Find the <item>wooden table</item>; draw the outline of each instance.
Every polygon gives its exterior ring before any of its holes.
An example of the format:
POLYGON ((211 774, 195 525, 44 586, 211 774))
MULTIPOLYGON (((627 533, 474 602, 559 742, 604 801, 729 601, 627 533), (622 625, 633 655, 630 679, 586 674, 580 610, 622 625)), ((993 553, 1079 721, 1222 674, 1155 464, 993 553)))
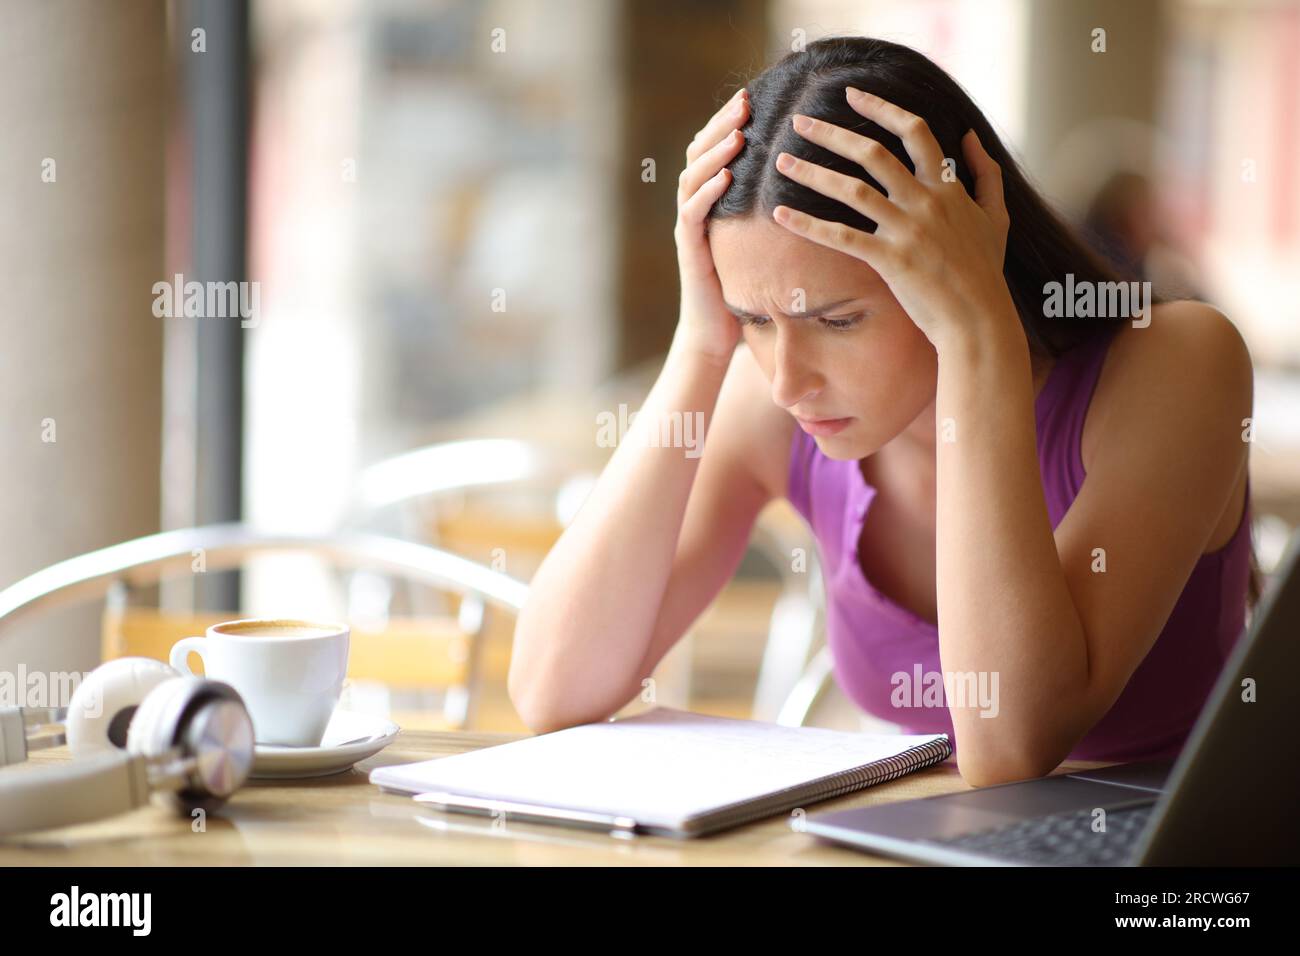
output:
MULTIPOLYGON (((653 865, 898 865, 896 861, 829 844, 793 830, 787 813, 692 841, 652 836, 621 838, 571 828, 510 822, 494 825, 491 819, 425 809, 406 796, 385 792, 368 782, 367 773, 375 767, 450 755, 521 738, 516 734, 422 731, 405 731, 384 751, 339 775, 296 781, 249 781, 221 810, 207 817, 205 832, 192 832, 190 821, 153 805, 113 819, 0 839, 0 866, 193 865, 653 865)), ((952 760, 851 795, 809 805, 807 813, 858 807, 969 789, 952 760)), ((65 746, 33 753, 27 765, 3 771, 25 773, 71 758, 65 746)), ((1056 774, 1107 765, 1072 761, 1057 769, 1056 774)))

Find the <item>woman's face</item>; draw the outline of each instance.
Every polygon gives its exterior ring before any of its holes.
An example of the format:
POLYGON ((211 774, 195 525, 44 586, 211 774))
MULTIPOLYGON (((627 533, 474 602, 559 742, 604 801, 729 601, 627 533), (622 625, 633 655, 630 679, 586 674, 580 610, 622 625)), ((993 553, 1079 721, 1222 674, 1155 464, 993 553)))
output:
POLYGON ((769 382, 773 401, 793 415, 829 458, 844 460, 868 457, 907 429, 922 442, 934 440, 933 404, 937 381, 937 355, 932 345, 904 311, 879 275, 862 261, 797 236, 777 224, 759 217, 714 221, 709 224, 709 241, 726 304, 758 318, 741 318, 743 338, 769 382), (798 290, 802 290, 803 314, 799 314, 798 290))

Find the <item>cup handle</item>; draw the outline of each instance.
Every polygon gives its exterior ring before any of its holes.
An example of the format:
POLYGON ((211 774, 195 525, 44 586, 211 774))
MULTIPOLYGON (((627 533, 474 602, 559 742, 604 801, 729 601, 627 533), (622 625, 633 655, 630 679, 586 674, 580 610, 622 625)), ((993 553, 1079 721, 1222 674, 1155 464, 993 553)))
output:
POLYGON ((170 666, 189 676, 201 676, 194 674, 188 664, 188 655, 192 652, 198 653, 200 657, 204 662, 205 674, 208 666, 204 652, 207 638, 194 636, 185 638, 174 644, 170 651, 169 660, 170 666))

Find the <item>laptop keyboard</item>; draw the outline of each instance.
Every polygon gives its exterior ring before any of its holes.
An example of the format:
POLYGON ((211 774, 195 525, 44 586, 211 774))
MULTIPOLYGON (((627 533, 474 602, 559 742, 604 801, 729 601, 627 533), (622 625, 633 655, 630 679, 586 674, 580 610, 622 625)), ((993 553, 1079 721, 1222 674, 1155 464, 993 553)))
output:
POLYGON ((1115 866, 1129 863, 1135 843, 1149 821, 1155 803, 1140 806, 1106 811, 1106 832, 1094 832, 1093 827, 1093 810, 1070 811, 1019 821, 995 828, 927 842, 1005 860, 1039 865, 1094 866, 1115 866))

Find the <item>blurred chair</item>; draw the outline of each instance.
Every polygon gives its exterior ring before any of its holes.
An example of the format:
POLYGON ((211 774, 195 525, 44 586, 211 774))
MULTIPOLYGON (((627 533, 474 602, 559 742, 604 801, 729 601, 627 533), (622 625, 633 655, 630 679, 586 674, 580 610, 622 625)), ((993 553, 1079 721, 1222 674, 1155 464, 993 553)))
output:
POLYGON ((399 534, 488 561, 495 551, 544 556, 576 513, 597 478, 593 472, 579 468, 539 445, 516 439, 494 438, 444 442, 405 452, 365 468, 359 477, 351 525, 372 524, 382 516, 397 522, 399 534), (497 508, 467 508, 466 499, 472 491, 496 489, 497 508), (519 499, 525 507, 512 510, 501 507, 503 494, 519 499))
POLYGON ((265 533, 237 523, 166 532, 126 542, 55 564, 0 591, 0 640, 6 624, 25 614, 87 598, 106 598, 101 645, 103 660, 130 655, 167 660, 172 644, 183 637, 203 633, 209 624, 241 616, 235 612, 191 615, 130 606, 131 592, 176 571, 192 573, 195 555, 202 554, 205 572, 233 569, 255 554, 290 551, 312 553, 339 567, 372 569, 412 582, 454 593, 460 598, 456 615, 421 619, 387 619, 375 627, 355 626, 351 637, 348 675, 352 691, 359 682, 370 682, 394 690, 441 691, 443 711, 433 726, 464 728, 474 720, 481 667, 481 646, 490 604, 518 613, 528 592, 523 583, 452 554, 424 545, 375 535, 345 534, 318 536, 265 533))
POLYGON ((796 703, 810 669, 814 667, 824 631, 824 588, 815 543, 806 526, 792 508, 768 507, 762 512, 751 537, 750 545, 771 562, 779 573, 781 589, 772 609, 767 636, 754 694, 753 719, 795 726, 802 725, 812 707, 802 708, 796 703))
POLYGON ((775 722, 788 726, 802 726, 807 723, 824 696, 833 684, 833 663, 829 647, 822 645, 797 675, 782 703, 775 722))
MULTIPOLYGON (((510 438, 487 438, 443 442, 408 451, 371 465, 360 472, 345 528, 380 529, 396 536, 447 550, 487 565, 499 572, 529 577, 580 507, 597 475, 573 464, 569 457, 536 443, 510 438)), ((489 622, 482 635, 479 678, 486 690, 485 696, 503 711, 513 709, 505 689, 513 642, 513 627, 498 619, 489 622)), ((425 616, 440 610, 439 605, 412 591, 395 592, 385 581, 362 577, 353 582, 363 588, 377 611, 402 602, 410 612, 425 616)), ((511 731, 523 728, 517 717, 480 728, 511 731)))
MULTIPOLYGON (((395 523, 400 535, 431 543, 497 566, 509 558, 512 564, 534 568, 576 514, 597 479, 595 471, 575 466, 558 452, 519 439, 493 438, 445 442, 406 452, 367 467, 360 475, 352 524, 368 523, 386 512, 390 530, 395 523), (512 511, 505 507, 476 507, 467 503, 474 491, 493 490, 533 505, 512 511)), ((748 717, 781 722, 783 713, 796 713, 785 706, 814 654, 822 625, 822 586, 814 541, 797 514, 788 508, 769 507, 760 515, 750 542, 751 550, 762 556, 778 576, 777 594, 766 627, 767 635, 748 717)), ((492 676, 503 681, 509 654, 493 654, 492 676)), ((680 687, 690 680, 690 674, 676 674, 672 682, 680 687)))

